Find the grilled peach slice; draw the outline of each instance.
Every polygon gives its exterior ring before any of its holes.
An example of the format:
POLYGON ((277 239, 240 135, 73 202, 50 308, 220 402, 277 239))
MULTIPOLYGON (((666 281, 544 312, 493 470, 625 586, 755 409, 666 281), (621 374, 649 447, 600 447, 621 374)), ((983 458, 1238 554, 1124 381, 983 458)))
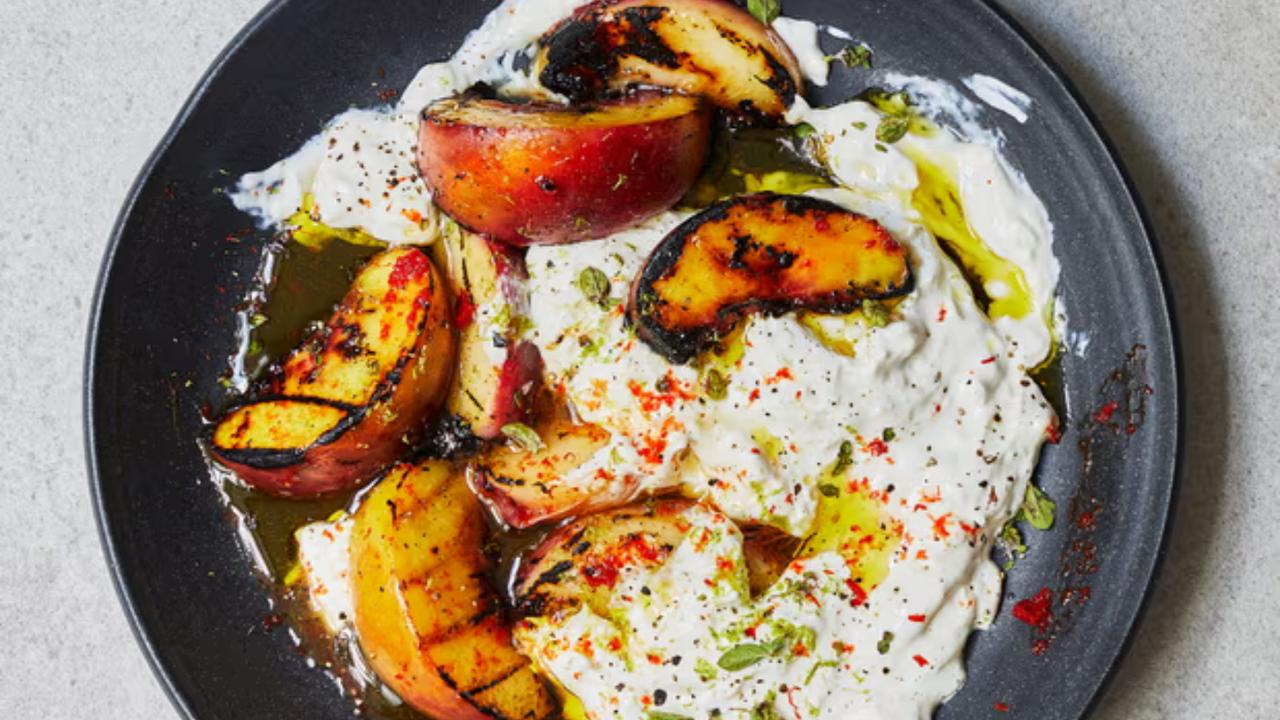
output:
MULTIPOLYGON (((667 498, 589 515, 559 529, 541 542, 525 560, 517 577, 515 592, 517 611, 526 616, 549 615, 584 604, 604 616, 613 589, 622 573, 632 566, 654 567, 662 565, 691 529, 683 514, 695 503, 684 498, 667 498)), ((798 542, 769 529, 747 528, 744 532, 744 551, 752 593, 758 594, 771 585, 784 572, 794 555, 798 542)))
POLYGON ((512 423, 524 423, 529 419, 537 387, 541 377, 541 358, 536 344, 518 338, 521 322, 528 316, 527 277, 523 255, 517 249, 454 226, 445 232, 441 244, 445 258, 444 266, 453 291, 455 324, 459 331, 458 368, 445 404, 447 410, 465 422, 475 436, 488 441, 499 437, 503 426, 512 423))
POLYGON ((565 479, 566 475, 584 464, 610 441, 610 433, 598 426, 576 422, 563 403, 547 392, 539 399, 536 422, 532 429, 538 436, 543 447, 533 452, 510 445, 494 445, 472 464, 469 477, 473 489, 501 521, 514 528, 525 528, 540 522, 626 502, 633 497, 632 488, 623 480, 606 474, 593 478, 586 484, 569 484, 565 479))
POLYGON ((355 625, 363 653, 383 681, 407 703, 430 716, 460 720, 543 720, 557 711, 549 689, 515 649, 496 594, 485 579, 487 564, 481 548, 486 530, 482 509, 468 488, 464 477, 445 462, 433 461, 416 466, 396 466, 366 498, 353 517, 351 553, 355 625))
POLYGON ((445 287, 422 249, 401 247, 375 256, 361 271, 324 329, 287 357, 256 397, 226 413, 213 429, 210 445, 212 455, 249 485, 278 496, 312 496, 349 489, 372 477, 409 450, 429 416, 439 407, 452 376, 454 340, 448 317, 449 305, 445 287))
POLYGON ((678 89, 686 94, 704 96, 720 109, 741 120, 779 119, 803 87, 798 61, 780 36, 741 8, 724 0, 623 0, 619 2, 596 2, 587 6, 543 36, 535 70, 543 86, 576 101, 595 99, 608 91, 640 84, 678 89))
POLYGON ((632 566, 655 567, 662 565, 684 538, 691 527, 682 515, 693 503, 683 499, 664 499, 589 515, 559 529, 547 537, 525 560, 515 583, 516 610, 523 615, 537 616, 548 615, 584 604, 604 616, 613 589, 623 572, 632 566))
POLYGON ((572 107, 543 102, 519 105, 467 96, 438 102, 424 110, 418 154, 419 169, 438 206, 465 227, 512 245, 567 243, 604 237, 640 222, 670 207, 693 185, 704 163, 710 136, 710 112, 702 100, 649 89, 592 104, 572 107))
POLYGON ((656 246, 633 285, 629 312, 639 337, 673 363, 687 362, 714 340, 730 331, 743 316, 755 312, 777 315, 796 310, 836 314, 852 312, 865 300, 897 297, 910 291, 912 276, 906 252, 879 223, 827 201, 809 197, 760 193, 722 201, 682 223, 656 246))

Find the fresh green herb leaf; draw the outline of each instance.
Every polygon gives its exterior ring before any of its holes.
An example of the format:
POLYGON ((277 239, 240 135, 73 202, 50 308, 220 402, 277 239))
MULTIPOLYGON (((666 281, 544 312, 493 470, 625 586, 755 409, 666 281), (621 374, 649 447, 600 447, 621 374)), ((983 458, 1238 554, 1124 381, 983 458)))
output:
POLYGON ((790 645, 790 633, 785 633, 760 644, 761 647, 771 656, 779 654, 790 645))
POLYGON ((872 69, 872 50, 863 44, 846 46, 837 56, 839 60, 849 68, 861 67, 867 69, 872 69))
POLYGON ((699 659, 695 666, 695 671, 703 682, 713 680, 718 676, 718 672, 717 668, 705 659, 699 659))
POLYGON ((882 437, 885 442, 890 442, 896 440, 896 433, 893 428, 885 428, 882 433, 882 437))
POLYGON ((747 4, 747 8, 751 15, 763 24, 767 26, 772 24, 781 14, 781 4, 780 0, 748 0, 747 4))
POLYGON ((710 399, 718 401, 726 398, 728 389, 728 380, 717 370, 713 368, 707 371, 704 383, 707 395, 710 399))
POLYGON ((693 720, 689 716, 654 710, 648 710, 647 713, 648 720, 693 720))
POLYGON ((819 486, 819 490, 822 495, 829 498, 835 498, 840 496, 840 489, 834 484, 825 483, 820 485, 819 486))
POLYGON ((775 704, 777 694, 776 691, 770 693, 766 700, 754 707, 751 712, 751 720, 782 720, 776 709, 775 704))
POLYGON ((627 182, 628 178, 626 174, 619 174, 618 179, 612 189, 617 190, 623 186, 627 182))
POLYGON ((879 654, 884 655, 888 653, 895 636, 892 632, 885 631, 881 639, 877 644, 877 649, 879 654))
POLYGON ((893 144, 899 141, 906 135, 910 125, 910 117, 888 115, 883 118, 877 128, 876 133, 876 139, 883 143, 889 144, 893 144))
POLYGON ((544 449, 545 445, 536 431, 523 423, 508 423, 501 428, 502 434, 513 442, 526 452, 533 453, 544 449))
POLYGON ((594 305, 601 305, 610 295, 610 282, 604 272, 594 267, 588 267, 579 274, 576 282, 577 286, 585 298, 594 305))
POLYGON ((1053 527, 1055 520, 1056 503, 1043 492, 1033 485, 1029 485, 1019 516, 1038 530, 1048 530, 1053 527))
POLYGON ((909 118, 911 114, 911 103, 908 94, 902 91, 891 93, 878 88, 869 88, 859 95, 860 99, 874 106, 887 116, 909 118))
POLYGON ((802 123, 794 127, 795 135, 802 140, 807 139, 816 134, 816 130, 810 123, 802 123))
POLYGON ((1000 544, 1004 547, 1008 557, 1004 565, 1005 570, 1011 569, 1019 558, 1027 552, 1028 548, 1023 539, 1021 533, 1017 528, 1014 521, 1010 521, 1002 528, 999 538, 1000 544))
POLYGON ((764 646, 758 644, 744 643, 733 647, 724 653, 719 659, 717 664, 721 669, 731 672, 742 670, 756 664, 774 654, 764 646))
POLYGON ((858 130, 865 130, 867 127, 867 123, 859 121, 852 122, 853 127, 858 130))
POLYGON ((862 303, 861 309, 868 326, 875 328, 879 328, 887 326, 889 319, 889 315, 887 310, 880 302, 873 300, 867 300, 862 303))
POLYGON ((805 685, 810 684, 818 671, 824 668, 837 668, 841 665, 838 661, 832 660, 818 662, 812 667, 805 680, 805 685))
POLYGON ((853 447, 852 442, 846 440, 840 445, 838 456, 831 472, 831 476, 838 476, 843 474, 853 463, 853 447))
POLYGON ((249 318, 249 325, 254 328, 259 327, 267 322, 267 316, 261 313, 254 313, 249 318))

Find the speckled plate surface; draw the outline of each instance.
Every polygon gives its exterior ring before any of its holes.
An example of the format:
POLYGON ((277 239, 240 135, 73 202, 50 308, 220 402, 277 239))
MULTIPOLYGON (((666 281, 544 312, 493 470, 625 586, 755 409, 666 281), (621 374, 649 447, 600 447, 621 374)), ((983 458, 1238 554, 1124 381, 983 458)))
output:
MULTIPOLYGON (((258 265, 261 233, 239 238, 250 222, 219 192, 235 175, 267 166, 317 132, 325 120, 352 105, 377 105, 380 91, 403 87, 423 63, 447 58, 493 2, 282 0, 260 14, 217 61, 148 163, 120 216, 101 277, 88 348, 86 409, 90 470, 103 540, 123 604, 156 671, 183 715, 200 719, 353 718, 353 710, 328 677, 299 656, 288 628, 265 629, 271 597, 257 578, 207 472, 198 444, 202 404, 223 397, 218 379, 234 346, 233 308, 258 265)), ((997 9, 979 0, 785 0, 786 14, 847 29, 877 51, 874 73, 838 72, 817 102, 841 101, 890 71, 956 80, 974 73, 990 74, 1029 94, 1036 103, 1025 125, 994 112, 986 119, 1006 134, 1008 155, 1044 200, 1056 229, 1056 251, 1063 265, 1061 294, 1072 332, 1061 370, 1065 431, 1060 444, 1047 448, 1038 481, 1059 503, 1058 525, 1031 537, 1032 549, 1009 575, 1003 607, 993 630, 976 633, 967 647, 970 677, 962 691, 939 711, 938 718, 1026 717, 1041 720, 1075 720, 1089 715, 1122 655, 1145 603, 1166 536, 1181 447, 1181 404, 1176 340, 1153 238, 1135 193, 1088 110, 1050 59, 997 9), (1044 634, 1010 616, 1015 603, 1047 588, 1054 596, 1055 621, 1044 634)))

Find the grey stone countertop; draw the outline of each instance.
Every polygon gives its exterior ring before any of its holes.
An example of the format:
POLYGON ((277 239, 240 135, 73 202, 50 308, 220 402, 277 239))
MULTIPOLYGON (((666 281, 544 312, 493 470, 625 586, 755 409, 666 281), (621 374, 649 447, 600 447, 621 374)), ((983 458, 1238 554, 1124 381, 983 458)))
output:
MULTIPOLYGON (((1001 0, 1070 73, 1118 146, 1151 211, 1175 291, 1184 343, 1189 431, 1180 509, 1157 595, 1126 663, 1097 716, 1100 720, 1280 717, 1280 423, 1280 319, 1280 246, 1276 240, 1280 187, 1280 4, 1266 0, 1053 0, 1001 0)), ((81 414, 84 338, 94 285, 112 224, 131 182, 208 64, 243 24, 263 6, 263 0, 2 0, 0 20, 8 38, 0 47, 0 334, 0 426, 0 603, 0 717, 110 720, 177 717, 134 641, 110 582, 94 525, 84 463, 81 414)))

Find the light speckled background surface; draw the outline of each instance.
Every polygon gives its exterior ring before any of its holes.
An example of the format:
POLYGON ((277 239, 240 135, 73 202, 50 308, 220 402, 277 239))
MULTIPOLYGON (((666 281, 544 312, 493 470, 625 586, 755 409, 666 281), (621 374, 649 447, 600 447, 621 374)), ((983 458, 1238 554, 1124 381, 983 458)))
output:
MULTIPOLYGON (((1274 237, 1280 197, 1280 3, 1264 0, 1131 0, 1004 0, 1004 4, 1066 67, 1119 147, 1151 210, 1177 297, 1185 350, 1190 436, 1180 512, 1158 595, 1129 658, 1098 714, 1100 720, 1277 717, 1280 713, 1280 503, 1276 500, 1280 479, 1280 320, 1280 247, 1274 237)), ((114 720, 176 717, 138 650, 111 587, 93 523, 83 461, 81 399, 84 336, 92 292, 108 233, 130 183, 209 62, 264 3, 260 0, 3 0, 0 5, 0 153, 0 338, 0 442, 0 631, 0 717, 114 720)))

